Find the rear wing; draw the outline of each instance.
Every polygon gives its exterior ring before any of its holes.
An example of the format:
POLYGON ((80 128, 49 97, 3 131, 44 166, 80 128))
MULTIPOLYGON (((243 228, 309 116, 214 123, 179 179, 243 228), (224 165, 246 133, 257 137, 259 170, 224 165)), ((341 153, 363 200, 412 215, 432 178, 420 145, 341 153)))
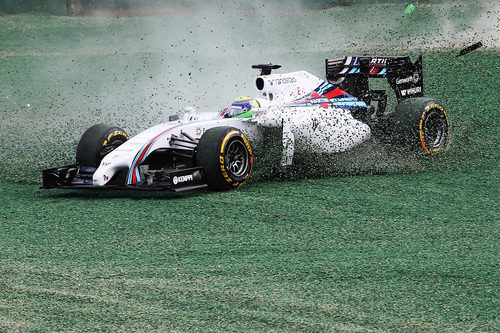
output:
POLYGON ((396 94, 398 102, 404 99, 412 97, 422 97, 424 92, 423 81, 422 55, 413 64, 408 56, 347 56, 335 58, 326 59, 326 77, 329 82, 336 85, 359 98, 364 99, 365 95, 369 95, 370 91, 368 83, 368 78, 387 78, 389 84, 396 94))

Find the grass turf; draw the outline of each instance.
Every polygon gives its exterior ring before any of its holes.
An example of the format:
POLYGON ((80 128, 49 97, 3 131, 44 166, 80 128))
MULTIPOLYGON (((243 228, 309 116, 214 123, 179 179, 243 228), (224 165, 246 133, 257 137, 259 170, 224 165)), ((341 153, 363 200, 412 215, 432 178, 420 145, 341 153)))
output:
POLYGON ((288 182, 259 182, 235 192, 173 195, 164 193, 119 195, 109 191, 92 195, 86 192, 41 192, 28 185, 1 184, 16 200, 2 198, 1 269, 1 289, 0 328, 29 330, 107 329, 118 330, 261 330, 395 330, 436 331, 493 330, 498 328, 498 237, 498 189, 490 169, 470 172, 433 173, 317 179, 288 182))
MULTIPOLYGON (((258 46, 244 40, 260 53, 238 53, 230 48, 246 30, 257 34, 259 25, 239 25, 240 16, 231 13, 221 24, 209 16, 201 27, 181 15, 164 24, 165 18, 60 18, 49 16, 24 15, 0 17, 4 47, 0 57, 2 65, 0 131, 0 331, 193 331, 197 330, 240 331, 497 331, 499 327, 499 252, 498 93, 490 88, 497 80, 499 68, 498 50, 492 48, 455 59, 456 49, 411 49, 412 56, 424 51, 426 93, 437 98, 447 107, 453 126, 453 140, 447 154, 440 160, 423 160, 402 154, 376 143, 324 161, 302 159, 289 180, 272 180, 275 174, 266 174, 266 162, 257 162, 256 178, 240 190, 224 193, 199 192, 181 193, 38 191, 40 169, 73 161, 76 144, 84 128, 102 120, 124 125, 132 132, 163 119, 162 108, 169 114, 178 110, 172 99, 182 105, 194 99, 200 108, 218 104, 249 86, 232 84, 253 74, 247 65, 269 57, 321 74, 323 62, 304 64, 303 60, 350 53, 395 53, 373 48, 375 32, 401 48, 433 34, 435 7, 424 7, 408 20, 401 18, 356 40, 356 46, 332 33, 333 40, 319 46, 309 38, 294 38, 298 30, 314 35, 330 24, 360 33, 359 20, 374 28, 387 15, 394 17, 400 10, 392 5, 380 5, 374 18, 361 6, 308 13, 299 28, 294 25, 296 13, 259 18, 264 29, 278 31, 279 43, 266 35, 258 46), (213 45, 204 41, 213 34, 203 27, 210 26, 221 40, 213 45), (197 91, 198 96, 179 94, 187 88, 197 91), (324 178, 325 171, 338 177, 324 178), (158 43, 160 33, 167 41, 158 43), (203 37, 198 41, 190 31, 203 37)), ((452 15, 459 16, 463 7, 455 5, 452 15)), ((439 35, 440 40, 451 37, 450 32, 439 35)), ((461 25, 471 24, 471 15, 461 25)))

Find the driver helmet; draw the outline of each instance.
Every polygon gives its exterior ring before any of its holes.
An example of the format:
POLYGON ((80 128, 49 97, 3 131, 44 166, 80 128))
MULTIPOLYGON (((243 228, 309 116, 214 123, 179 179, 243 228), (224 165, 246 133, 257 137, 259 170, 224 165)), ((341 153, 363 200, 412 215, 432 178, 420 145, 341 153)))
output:
POLYGON ((242 96, 234 100, 230 107, 227 108, 226 112, 226 116, 228 117, 241 118, 245 118, 252 117, 253 113, 252 112, 252 108, 256 107, 257 108, 261 106, 258 101, 252 98, 246 96, 242 96))

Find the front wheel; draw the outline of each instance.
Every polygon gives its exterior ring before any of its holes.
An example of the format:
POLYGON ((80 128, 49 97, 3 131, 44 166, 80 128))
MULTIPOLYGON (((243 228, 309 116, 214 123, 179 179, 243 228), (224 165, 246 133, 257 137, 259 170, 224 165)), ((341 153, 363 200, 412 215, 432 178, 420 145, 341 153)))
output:
POLYGON ((227 190, 241 186, 249 179, 251 173, 253 162, 253 155, 251 147, 247 139, 241 131, 232 127, 217 127, 207 130, 202 136, 198 145, 196 157, 197 165, 205 167, 207 174, 207 183, 210 189, 215 190, 227 190))
POLYGON ((104 157, 123 143, 128 140, 128 136, 123 129, 113 126, 102 124, 98 124, 87 129, 81 138, 77 148, 76 161, 80 166, 92 167, 97 168, 104 157))
POLYGON ((398 104, 394 113, 391 119, 391 126, 398 142, 417 150, 425 152, 425 154, 433 156, 441 154, 445 151, 449 142, 450 132, 450 122, 447 114, 444 108, 438 101, 428 98, 410 98, 402 101, 398 104))

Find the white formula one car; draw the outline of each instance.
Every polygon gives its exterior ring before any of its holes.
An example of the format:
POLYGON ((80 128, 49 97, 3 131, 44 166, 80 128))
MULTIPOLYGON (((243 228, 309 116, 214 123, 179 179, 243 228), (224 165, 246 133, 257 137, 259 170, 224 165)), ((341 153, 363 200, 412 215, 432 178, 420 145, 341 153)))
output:
POLYGON ((282 66, 269 64, 251 66, 262 71, 254 80, 257 96, 253 98, 241 98, 220 112, 199 112, 187 106, 182 117, 172 116, 169 122, 154 126, 131 138, 120 128, 101 124, 91 127, 83 135, 77 148, 76 164, 43 170, 43 188, 166 189, 177 191, 206 187, 215 190, 228 190, 243 185, 250 177, 254 158, 252 148, 270 144, 264 140, 266 129, 277 128, 282 134, 281 168, 285 169, 292 165, 294 153, 311 152, 334 154, 348 150, 370 139, 371 135, 380 135, 429 155, 438 155, 445 151, 449 138, 449 119, 443 106, 435 100, 423 97, 422 57, 412 64, 409 57, 391 56, 348 56, 326 60, 326 81, 305 71, 282 74, 271 73, 282 66), (370 90, 368 78, 386 78, 396 95, 398 103, 392 111, 386 111, 387 92, 383 90, 370 90))

